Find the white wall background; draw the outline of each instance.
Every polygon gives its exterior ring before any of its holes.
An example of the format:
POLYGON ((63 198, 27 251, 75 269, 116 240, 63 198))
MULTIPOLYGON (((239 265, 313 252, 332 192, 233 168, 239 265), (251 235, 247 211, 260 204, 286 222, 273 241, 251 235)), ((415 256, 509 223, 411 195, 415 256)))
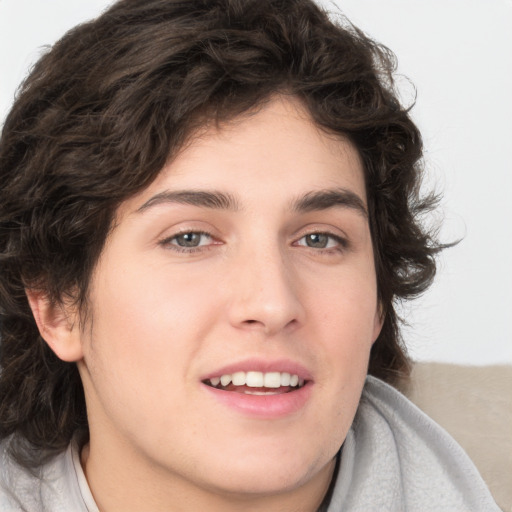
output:
MULTIPOLYGON (((321 0, 332 11, 340 9, 360 28, 392 49, 398 57, 400 73, 408 77, 417 87, 418 97, 413 114, 424 135, 429 182, 444 190, 443 212, 445 220, 442 236, 447 241, 464 237, 461 243, 443 254, 436 283, 423 297, 403 309, 410 326, 404 332, 413 357, 422 360, 475 364, 512 363, 512 159, 510 155, 512 147, 512 0, 432 0, 425 2, 406 0, 321 0)), ((44 45, 51 44, 72 26, 101 12, 111 2, 104 0, 0 0, 0 121, 4 118, 13 99, 16 88, 44 45)), ((410 86, 402 79, 406 99, 412 95, 410 86)))

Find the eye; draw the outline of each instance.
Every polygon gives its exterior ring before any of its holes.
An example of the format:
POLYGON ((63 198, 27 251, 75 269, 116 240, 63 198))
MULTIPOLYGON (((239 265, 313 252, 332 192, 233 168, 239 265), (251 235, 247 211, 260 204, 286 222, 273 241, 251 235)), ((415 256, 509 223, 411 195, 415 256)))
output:
POLYGON ((213 242, 212 236, 208 233, 204 232, 199 232, 191 231, 189 232, 182 232, 166 239, 160 242, 161 245, 179 250, 193 249, 211 245, 213 242))
POLYGON ((301 238, 297 241, 297 245, 302 246, 308 247, 316 249, 331 249, 339 247, 346 247, 346 241, 340 237, 332 234, 326 233, 309 233, 301 238))
POLYGON ((190 233, 185 233, 175 236, 172 240, 177 245, 183 247, 197 247, 203 245, 210 240, 211 237, 205 233, 189 232, 190 233))

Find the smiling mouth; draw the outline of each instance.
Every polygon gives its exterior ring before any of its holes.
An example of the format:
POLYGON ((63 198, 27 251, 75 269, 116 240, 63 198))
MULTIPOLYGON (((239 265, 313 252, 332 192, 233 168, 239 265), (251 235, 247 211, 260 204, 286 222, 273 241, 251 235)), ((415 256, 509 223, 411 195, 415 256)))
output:
POLYGON ((220 390, 244 394, 255 395, 271 395, 282 394, 292 392, 301 388, 305 385, 306 381, 295 374, 291 374, 286 372, 267 372, 249 371, 247 372, 242 371, 229 374, 225 374, 204 380, 203 383, 209 386, 220 390))

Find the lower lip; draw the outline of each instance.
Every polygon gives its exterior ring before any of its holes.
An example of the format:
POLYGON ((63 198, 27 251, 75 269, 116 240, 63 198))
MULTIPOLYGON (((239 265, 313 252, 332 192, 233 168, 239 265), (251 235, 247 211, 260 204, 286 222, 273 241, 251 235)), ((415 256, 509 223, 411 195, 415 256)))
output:
POLYGON ((255 395, 226 391, 202 384, 203 388, 213 396, 217 400, 223 404, 245 415, 266 419, 270 419, 284 417, 297 412, 305 406, 311 394, 312 386, 312 382, 307 382, 303 387, 293 391, 281 394, 255 395))

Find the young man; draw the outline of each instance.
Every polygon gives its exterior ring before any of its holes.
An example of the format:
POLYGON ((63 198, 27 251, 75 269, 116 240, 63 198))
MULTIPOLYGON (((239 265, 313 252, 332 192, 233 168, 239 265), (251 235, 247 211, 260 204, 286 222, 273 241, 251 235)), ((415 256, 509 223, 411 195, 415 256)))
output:
POLYGON ((249 510, 253 511, 498 510, 474 467, 455 443, 388 384, 407 377, 408 361, 400 341, 394 300, 415 296, 429 285, 435 271, 434 255, 441 248, 417 220, 434 202, 419 198, 421 142, 418 131, 393 93, 389 53, 351 27, 336 25, 309 0, 123 0, 96 20, 70 31, 35 67, 5 123, 0 148, 0 290, 1 318, 0 434, 2 438, 0 510, 131 511, 249 510))

